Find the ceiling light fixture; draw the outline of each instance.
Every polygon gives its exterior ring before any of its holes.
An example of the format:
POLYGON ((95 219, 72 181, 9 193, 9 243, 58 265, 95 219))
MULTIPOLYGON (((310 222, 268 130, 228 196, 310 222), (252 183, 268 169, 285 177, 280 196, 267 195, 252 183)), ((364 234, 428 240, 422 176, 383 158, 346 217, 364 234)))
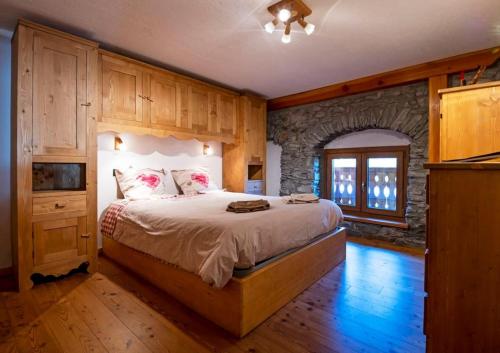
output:
POLYGON ((315 29, 315 25, 311 24, 312 23, 308 23, 302 18, 298 20, 299 24, 303 27, 304 30, 307 35, 311 35, 314 31, 315 29))
POLYGON ((286 9, 281 9, 278 14, 278 17, 281 22, 286 22, 290 19, 291 15, 291 14, 290 10, 286 9))
POLYGON ((287 23, 286 27, 281 40, 284 43, 290 43, 291 39, 290 30, 291 32, 291 24, 289 23, 287 23))
POLYGON ((313 11, 301 0, 282 0, 268 7, 268 11, 274 16, 274 19, 264 25, 265 32, 273 33, 280 21, 286 26, 281 40, 284 43, 291 43, 291 24, 294 22, 298 22, 302 27, 307 35, 311 35, 315 29, 314 25, 305 21, 305 17, 309 16, 313 11))

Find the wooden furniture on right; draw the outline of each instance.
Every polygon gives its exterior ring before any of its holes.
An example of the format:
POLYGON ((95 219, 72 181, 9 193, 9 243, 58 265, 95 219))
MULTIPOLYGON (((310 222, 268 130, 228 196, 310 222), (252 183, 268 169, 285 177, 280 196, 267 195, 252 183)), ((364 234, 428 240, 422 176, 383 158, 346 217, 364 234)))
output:
POLYGON ((266 162, 266 125, 267 121, 266 108, 266 100, 255 96, 244 95, 240 97, 239 104, 240 109, 237 139, 235 144, 223 144, 223 186, 229 191, 263 195, 266 193, 265 184, 266 162))
POLYGON ((430 171, 427 189, 428 202, 425 289, 428 295, 425 299, 424 332, 427 336, 427 353, 438 353, 500 352, 500 167, 500 163, 438 163, 425 165, 430 171))
POLYGON ((242 278, 233 277, 222 289, 212 287, 196 275, 174 266, 161 262, 153 257, 133 249, 110 238, 103 236, 103 253, 107 256, 171 295, 182 303, 236 336, 241 338, 344 260, 346 255, 346 229, 339 228, 322 238, 255 271, 242 278))
POLYGON ((448 161, 480 156, 495 153, 500 153, 500 81, 439 90, 441 101, 440 144, 440 153, 441 161, 448 161))

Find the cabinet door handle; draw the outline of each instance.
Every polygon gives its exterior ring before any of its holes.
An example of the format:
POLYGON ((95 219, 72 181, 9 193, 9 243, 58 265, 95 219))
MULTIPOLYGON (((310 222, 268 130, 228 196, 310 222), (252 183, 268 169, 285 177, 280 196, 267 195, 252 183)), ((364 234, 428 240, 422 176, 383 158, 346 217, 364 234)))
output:
POLYGON ((91 105, 91 103, 89 102, 87 103, 82 103, 81 106, 83 106, 90 107, 91 105))
POLYGON ((82 236, 80 237, 85 238, 90 238, 91 234, 89 233, 84 233, 80 235, 82 236))

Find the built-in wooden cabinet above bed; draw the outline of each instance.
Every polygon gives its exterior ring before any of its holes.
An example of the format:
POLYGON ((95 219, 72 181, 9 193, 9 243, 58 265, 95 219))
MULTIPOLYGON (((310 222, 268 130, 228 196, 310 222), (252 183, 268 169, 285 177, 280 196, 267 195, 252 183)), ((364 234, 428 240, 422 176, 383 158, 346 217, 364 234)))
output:
POLYGON ((172 135, 179 138, 197 138, 201 140, 216 140, 231 143, 235 141, 237 130, 238 106, 238 93, 223 89, 127 58, 108 52, 102 51, 100 55, 100 68, 101 111, 99 122, 99 131, 130 132, 163 136, 172 135))

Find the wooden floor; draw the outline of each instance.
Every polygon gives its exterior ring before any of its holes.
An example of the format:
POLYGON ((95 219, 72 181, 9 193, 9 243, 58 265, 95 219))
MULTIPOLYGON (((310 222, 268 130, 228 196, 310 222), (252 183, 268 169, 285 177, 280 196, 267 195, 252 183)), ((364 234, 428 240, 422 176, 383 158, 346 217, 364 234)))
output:
POLYGON ((335 269, 243 339, 235 339, 166 295, 104 258, 100 258, 100 273, 92 275, 78 274, 59 281, 41 285, 26 293, 3 292, 0 296, 0 352, 221 352, 270 352, 274 353, 325 352, 401 352, 408 353, 425 351, 425 338, 422 334, 423 294, 423 261, 421 256, 349 242, 346 262, 335 269))

